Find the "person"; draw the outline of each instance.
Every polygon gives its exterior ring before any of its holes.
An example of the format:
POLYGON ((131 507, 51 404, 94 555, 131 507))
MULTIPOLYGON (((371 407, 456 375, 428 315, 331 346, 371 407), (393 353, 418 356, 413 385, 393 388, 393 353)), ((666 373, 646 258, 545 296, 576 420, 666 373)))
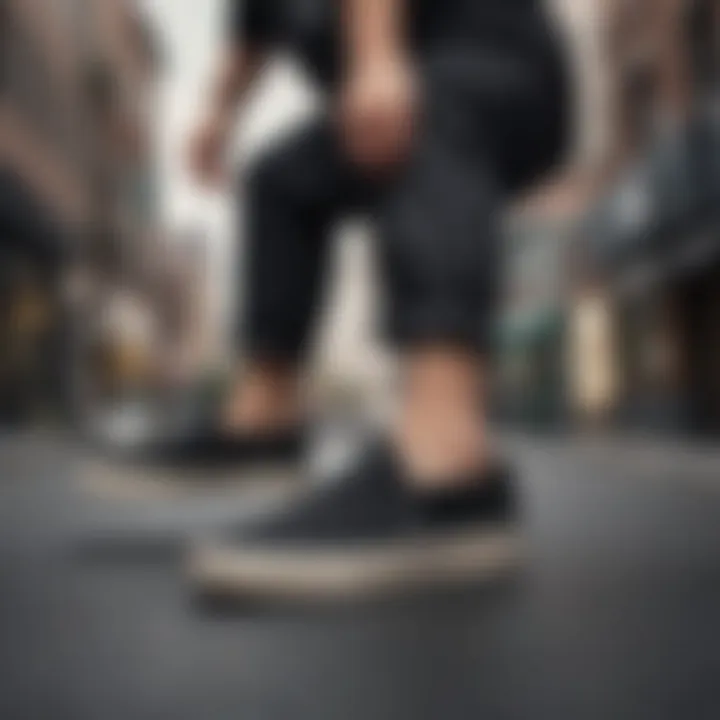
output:
POLYGON ((215 427, 182 445, 187 456, 268 459, 298 454, 305 421, 301 371, 328 273, 328 253, 336 220, 350 213, 367 212, 376 226, 385 335, 398 354, 401 373, 397 410, 387 434, 340 481, 310 492, 309 497, 250 528, 241 527, 198 545, 191 558, 192 577, 207 591, 323 594, 383 588, 410 581, 489 573, 508 566, 516 556, 516 504, 509 470, 493 456, 484 413, 492 332, 501 278, 499 215, 507 202, 559 162, 567 140, 567 82, 562 50, 552 20, 536 0, 230 0, 227 37, 200 124, 191 141, 191 165, 198 180, 215 186, 226 177, 227 148, 238 114, 268 59, 281 50, 297 58, 324 93, 326 110, 279 141, 242 175, 248 206, 243 279, 237 282, 245 297, 238 341, 245 358, 215 427))

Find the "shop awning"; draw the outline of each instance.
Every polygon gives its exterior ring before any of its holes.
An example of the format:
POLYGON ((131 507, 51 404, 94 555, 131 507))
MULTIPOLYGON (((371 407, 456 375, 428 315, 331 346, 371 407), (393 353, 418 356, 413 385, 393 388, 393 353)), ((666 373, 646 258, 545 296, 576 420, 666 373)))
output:
POLYGON ((681 241, 685 231, 696 231, 699 225, 718 222, 717 208, 720 203, 720 118, 709 111, 694 118, 682 131, 661 137, 640 161, 625 174, 610 192, 603 197, 587 216, 582 229, 592 255, 601 265, 611 269, 673 249, 672 245, 681 241))

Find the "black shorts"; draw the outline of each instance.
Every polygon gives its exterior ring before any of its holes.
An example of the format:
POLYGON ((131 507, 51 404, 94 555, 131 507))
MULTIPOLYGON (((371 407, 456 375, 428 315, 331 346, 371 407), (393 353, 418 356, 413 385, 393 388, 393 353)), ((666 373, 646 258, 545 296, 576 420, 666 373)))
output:
POLYGON ((335 126, 324 117, 291 134, 260 159, 247 180, 248 206, 242 289, 244 296, 243 344, 250 354, 297 358, 306 346, 324 285, 330 238, 337 221, 346 215, 365 211, 376 221, 385 332, 391 341, 401 346, 450 341, 483 352, 487 350, 496 308, 500 276, 498 218, 507 198, 525 188, 558 162, 566 145, 568 105, 562 67, 457 43, 437 49, 421 63, 424 88, 423 110, 410 160, 390 182, 374 182, 362 176, 344 157, 335 126))

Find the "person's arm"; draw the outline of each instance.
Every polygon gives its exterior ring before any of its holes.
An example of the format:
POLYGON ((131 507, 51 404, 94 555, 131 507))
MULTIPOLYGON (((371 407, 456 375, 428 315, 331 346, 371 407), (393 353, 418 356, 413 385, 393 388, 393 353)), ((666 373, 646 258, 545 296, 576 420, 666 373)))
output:
POLYGON ((365 67, 372 64, 395 60, 399 54, 405 54, 405 36, 407 23, 406 12, 406 0, 344 0, 344 28, 346 43, 346 58, 349 69, 365 67))
POLYGON ((264 62, 264 54, 260 49, 230 45, 222 53, 210 85, 208 97, 208 109, 210 115, 232 122, 236 119, 237 111, 257 76, 264 62))
POLYGON ((407 43, 409 0, 343 0, 343 31, 346 67, 345 85, 341 100, 340 116, 343 139, 350 157, 366 169, 381 170, 400 163, 409 152, 417 111, 417 89, 412 59, 407 43))
POLYGON ((267 50, 271 42, 271 25, 263 0, 229 0, 227 22, 227 40, 220 54, 209 84, 206 104, 202 112, 200 121, 190 140, 190 168, 199 182, 208 185, 218 184, 224 177, 224 162, 229 139, 240 109, 247 94, 265 63, 267 50))
POLYGON ((263 62, 263 55, 257 51, 233 46, 229 46, 222 54, 210 84, 207 103, 199 123, 190 139, 189 156, 190 168, 195 178, 201 183, 208 186, 218 185, 224 180, 226 154, 231 134, 237 118, 237 113, 263 62))

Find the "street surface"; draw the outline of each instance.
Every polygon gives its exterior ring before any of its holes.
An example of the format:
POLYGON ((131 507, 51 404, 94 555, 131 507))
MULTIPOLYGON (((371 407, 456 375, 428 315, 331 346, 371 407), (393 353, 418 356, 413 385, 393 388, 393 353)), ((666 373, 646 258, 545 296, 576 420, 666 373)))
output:
POLYGON ((5 720, 570 720, 717 720, 720 708, 720 453, 672 446, 614 441, 581 443, 558 439, 510 441, 521 465, 533 558, 526 574, 510 587, 477 588, 410 600, 331 609, 247 608, 215 615, 200 613, 184 590, 177 554, 144 552, 92 557, 77 552, 78 529, 87 525, 92 510, 79 504, 72 486, 79 467, 75 453, 61 441, 26 437, 0 441, 0 719, 5 720))

